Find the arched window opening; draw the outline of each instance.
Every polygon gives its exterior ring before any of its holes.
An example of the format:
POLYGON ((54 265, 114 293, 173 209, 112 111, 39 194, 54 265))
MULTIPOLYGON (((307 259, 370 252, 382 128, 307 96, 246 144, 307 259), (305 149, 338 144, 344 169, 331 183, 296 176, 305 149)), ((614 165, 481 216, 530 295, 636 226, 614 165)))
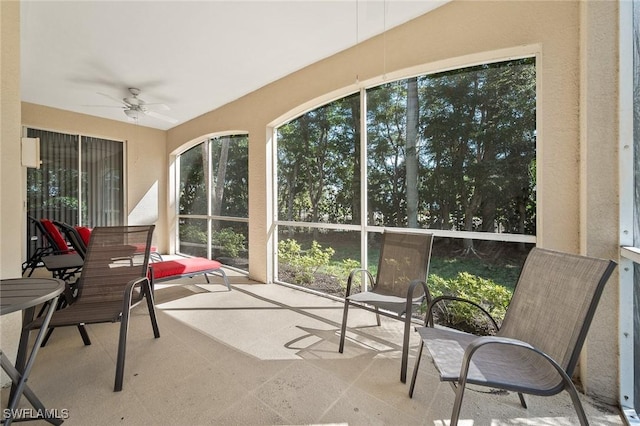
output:
POLYGON ((275 161, 277 173, 277 280, 338 296, 344 296, 343 288, 350 270, 361 265, 376 273, 381 231, 386 228, 409 228, 436 234, 430 273, 431 284, 442 291, 446 288, 481 286, 497 305, 507 303, 525 257, 536 240, 536 77, 535 58, 523 58, 408 78, 369 88, 317 108, 276 128, 275 161))
POLYGON ((207 139, 179 155, 177 159, 179 175, 177 180, 179 197, 178 212, 178 237, 177 252, 182 254, 205 257, 221 261, 224 265, 248 271, 248 135, 226 135, 207 139))

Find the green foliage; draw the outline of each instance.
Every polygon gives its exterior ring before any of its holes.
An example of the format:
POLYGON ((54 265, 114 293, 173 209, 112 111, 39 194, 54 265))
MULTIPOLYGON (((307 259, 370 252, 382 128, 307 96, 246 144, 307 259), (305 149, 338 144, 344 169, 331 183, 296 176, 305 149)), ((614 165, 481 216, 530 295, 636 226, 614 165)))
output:
POLYGON ((239 134, 208 139, 184 152, 180 156, 179 207, 179 213, 183 215, 207 214, 207 192, 214 192, 220 197, 218 202, 213 205, 216 215, 247 217, 248 211, 248 135, 239 134), (212 172, 211 176, 207 176, 205 172, 211 168, 212 172), (227 155, 222 155, 223 150, 227 155))
MULTIPOLYGON (((368 196, 367 211, 370 225, 427 228, 535 235, 535 171, 532 167, 536 156, 535 60, 531 57, 516 60, 469 67, 392 82, 367 89, 366 122, 359 123, 358 96, 342 98, 312 110, 278 128, 278 216, 281 220, 341 223, 360 223, 359 191, 361 187, 358 135, 363 130, 367 135, 366 159, 368 196)), ((464 250, 471 255, 475 249, 469 239, 464 250)))
POLYGON ((352 271, 360 267, 360 262, 357 262, 359 261, 348 258, 342 260, 341 269, 343 272, 343 277, 346 279, 351 272, 352 271))
POLYGON ((245 251, 245 239, 244 235, 237 233, 231 228, 225 228, 221 230, 213 233, 212 240, 213 244, 221 247, 221 254, 230 257, 237 257, 241 251, 245 251))
POLYGON ((179 236, 181 241, 185 242, 205 244, 206 246, 207 240, 207 233, 196 226, 190 225, 181 225, 179 229, 181 231, 179 236))
POLYGON ((294 279, 296 284, 303 284, 312 282, 314 278, 314 274, 320 267, 328 265, 332 257, 335 252, 333 248, 329 247, 323 250, 319 243, 316 241, 311 242, 311 247, 307 250, 303 250, 301 246, 293 239, 288 239, 279 242, 278 249, 279 260, 292 268, 294 272, 294 279))
POLYGON ((42 203, 42 208, 53 208, 74 210, 78 208, 78 200, 76 197, 66 196, 58 196, 45 199, 42 203))
MULTIPOLYGON (((475 302, 484 308, 500 324, 505 315, 507 307, 511 299, 512 292, 504 287, 490 280, 481 278, 466 272, 460 272, 455 278, 445 279, 435 275, 429 275, 429 287, 433 297, 442 295, 455 296, 475 302)), ((480 311, 472 305, 458 302, 452 302, 438 307, 436 314, 443 323, 455 326, 462 325, 465 330, 476 331, 487 328, 489 322, 480 311)))
MULTIPOLYGON (((241 251, 245 250, 245 237, 240 233, 235 232, 232 228, 225 228, 219 231, 213 231, 212 236, 212 244, 220 247, 221 253, 222 255, 230 257, 237 257, 241 251)), ((190 225, 180 225, 180 241, 206 245, 207 243, 207 233, 198 226, 190 225)))
POLYGON ((453 256, 449 257, 431 256, 430 273, 443 279, 456 280, 459 274, 465 272, 472 275, 485 278, 496 284, 507 288, 512 291, 516 283, 520 273, 521 265, 518 261, 505 261, 503 257, 499 263, 484 259, 475 257, 463 257, 453 256))
MULTIPOLYGON (((350 258, 346 258, 339 261, 333 260, 326 268, 326 272, 331 275, 335 277, 337 281, 341 286, 342 288, 346 288, 347 279, 352 271, 360 268, 360 262, 356 260, 350 258)), ((358 285, 360 276, 358 275, 355 280, 354 284, 358 285)))

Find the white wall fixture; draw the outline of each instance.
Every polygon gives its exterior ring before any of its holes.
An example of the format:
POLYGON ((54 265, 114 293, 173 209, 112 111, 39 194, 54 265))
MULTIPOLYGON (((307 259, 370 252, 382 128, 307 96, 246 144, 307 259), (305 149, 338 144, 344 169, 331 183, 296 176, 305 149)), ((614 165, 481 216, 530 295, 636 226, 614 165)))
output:
POLYGON ((21 158, 22 166, 30 168, 34 168, 39 169, 41 164, 40 155, 40 138, 33 138, 23 137, 21 140, 21 158))

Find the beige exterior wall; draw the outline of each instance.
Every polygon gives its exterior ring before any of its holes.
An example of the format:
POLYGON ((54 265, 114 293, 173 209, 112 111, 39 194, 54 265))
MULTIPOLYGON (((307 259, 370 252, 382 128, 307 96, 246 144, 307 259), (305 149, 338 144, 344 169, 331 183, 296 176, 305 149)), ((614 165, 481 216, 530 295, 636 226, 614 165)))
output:
MULTIPOLYGON (((618 2, 605 2, 589 1, 581 3, 580 29, 580 122, 580 252, 585 255, 616 259, 619 251, 619 189, 618 77, 617 69, 618 59, 618 2)), ((581 357, 582 384, 586 392, 595 393, 612 400, 618 400, 619 343, 618 322, 619 290, 617 273, 605 288, 581 357)))
POLYGON ((21 165, 21 155, 20 124, 21 120, 20 101, 20 51, 19 46, 20 28, 19 24, 20 10, 20 3, 16 1, 3 2, 0 7, 1 27, 1 39, 0 74, 2 95, 1 100, 1 117, 0 174, 3 184, 0 184, 0 228, 1 232, 0 255, 0 278, 10 278, 20 276, 21 253, 13 243, 19 241, 23 226, 21 215, 23 200, 23 194, 19 186, 5 183, 19 181, 23 173, 21 165))
MULTIPOLYGON (((5 279, 19 277, 21 270, 21 253, 19 249, 22 238, 23 217, 22 213, 23 196, 19 186, 6 183, 20 181, 23 171, 21 164, 20 123, 20 54, 19 45, 20 29, 19 25, 20 5, 17 1, 0 1, 0 74, 1 96, 0 119, 0 261, 0 278, 5 279)), ((11 358, 15 357, 19 340, 21 313, 14 313, 0 317, 0 348, 11 358)), ((0 386, 10 382, 9 377, 1 370, 0 386)))
MULTIPOLYGON (((525 55, 536 55, 538 74, 538 244, 543 247, 613 258, 618 256, 617 114, 616 58, 617 50, 617 2, 558 1, 513 1, 480 2, 454 1, 428 14, 346 51, 303 69, 235 101, 166 132, 81 115, 28 104, 23 105, 21 118, 15 100, 8 103, 12 112, 5 113, 5 92, 15 98, 19 92, 19 76, 14 74, 5 85, 5 44, 19 46, 16 11, 2 1, 2 125, 2 179, 15 181, 15 176, 23 176, 14 139, 20 136, 18 123, 62 131, 72 131, 128 141, 127 160, 129 212, 137 216, 136 206, 143 204, 157 210, 157 243, 163 251, 170 246, 170 235, 175 226, 175 197, 168 182, 173 153, 205 135, 241 131, 249 133, 250 186, 249 227, 251 277, 265 282, 270 279, 267 250, 272 231, 269 181, 270 175, 270 145, 269 128, 310 108, 368 85, 409 75, 525 55), (5 19, 6 9, 11 9, 11 15, 5 19), (7 122, 12 130, 4 131, 7 122)), ((609 283, 596 317, 581 362, 581 375, 587 390, 611 402, 618 400, 617 274, 609 283)), ((23 244, 22 233, 15 232, 22 227, 22 189, 0 185, 2 200, 2 265, 16 265, 15 247, 23 244)), ((7 60, 15 66, 20 63, 16 53, 7 60)))

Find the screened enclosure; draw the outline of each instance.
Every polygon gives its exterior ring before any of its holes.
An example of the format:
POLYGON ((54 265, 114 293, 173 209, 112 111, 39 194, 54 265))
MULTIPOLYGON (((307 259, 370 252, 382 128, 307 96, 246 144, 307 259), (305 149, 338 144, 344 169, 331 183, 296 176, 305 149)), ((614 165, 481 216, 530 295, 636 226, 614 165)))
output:
POLYGON ((332 294, 341 294, 349 270, 360 265, 375 269, 379 234, 385 228, 409 228, 436 232, 431 273, 446 280, 469 284, 469 278, 458 275, 466 270, 501 287, 512 288, 524 258, 535 241, 536 229, 536 80, 535 58, 523 58, 413 77, 365 89, 312 110, 276 128, 277 205, 278 217, 278 279, 332 294))
POLYGON ((178 184, 179 203, 178 210, 178 253, 216 259, 226 265, 248 271, 248 139, 246 135, 226 135, 205 140, 179 155, 177 160, 179 173, 178 184))

